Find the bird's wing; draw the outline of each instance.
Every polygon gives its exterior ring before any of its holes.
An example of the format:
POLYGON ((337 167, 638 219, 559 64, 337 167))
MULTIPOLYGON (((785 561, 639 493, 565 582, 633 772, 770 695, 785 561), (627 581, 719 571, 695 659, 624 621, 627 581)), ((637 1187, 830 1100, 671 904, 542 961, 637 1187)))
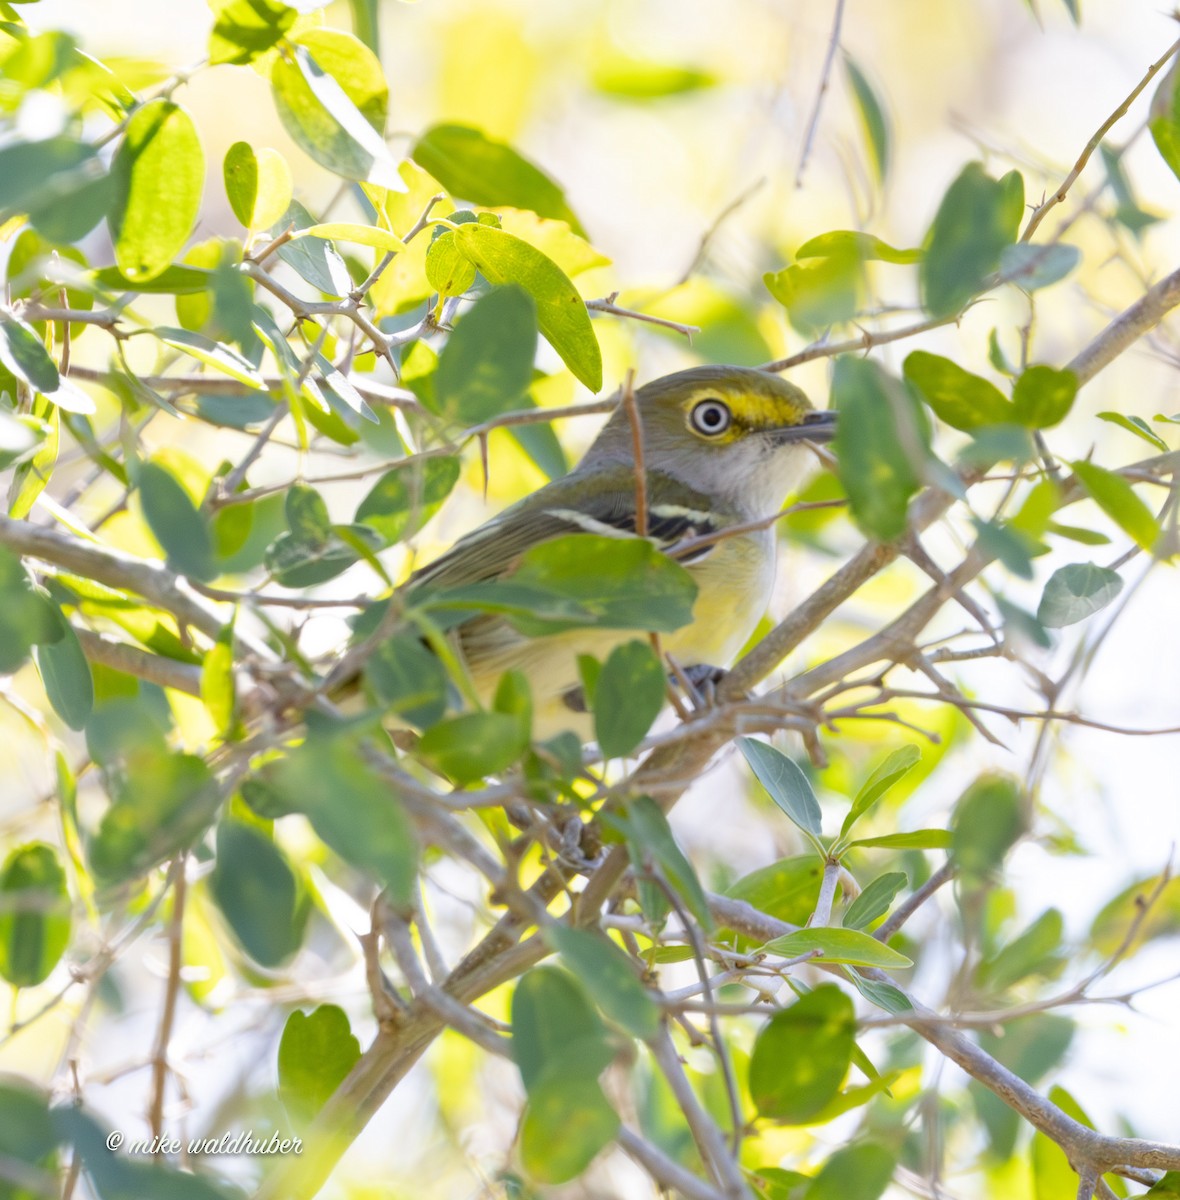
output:
MULTIPOLYGON (((636 530, 636 485, 634 471, 623 465, 597 475, 593 497, 584 495, 585 483, 575 475, 558 480, 510 508, 458 540, 447 552, 414 574, 409 582, 410 587, 455 587, 496 578, 510 572, 524 552, 538 544, 567 534, 592 533, 603 535, 635 534, 636 530)), ((716 531, 721 520, 712 510, 709 500, 668 475, 648 471, 648 536, 664 547, 716 531)))

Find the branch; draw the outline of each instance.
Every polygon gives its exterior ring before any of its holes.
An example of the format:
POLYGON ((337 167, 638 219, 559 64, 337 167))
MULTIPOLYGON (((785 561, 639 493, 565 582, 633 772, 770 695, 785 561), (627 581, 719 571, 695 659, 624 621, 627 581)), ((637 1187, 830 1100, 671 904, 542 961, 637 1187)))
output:
POLYGON ((808 123, 795 179, 795 188, 801 188, 803 176, 810 154, 819 123, 824 98, 829 86, 830 76, 839 41, 845 6, 845 0, 836 0, 831 33, 821 72, 820 81, 812 111, 808 123))
POLYGON ((1134 101, 1152 79, 1180 49, 1180 38, 1170 46, 1162 57, 1150 66, 1143 78, 1099 128, 1086 145, 1073 168, 1056 191, 1038 206, 1031 215, 1025 229, 1020 238, 1021 242, 1028 242, 1048 212, 1056 205, 1064 201, 1070 189, 1080 175, 1093 153, 1114 124, 1125 115, 1134 101))

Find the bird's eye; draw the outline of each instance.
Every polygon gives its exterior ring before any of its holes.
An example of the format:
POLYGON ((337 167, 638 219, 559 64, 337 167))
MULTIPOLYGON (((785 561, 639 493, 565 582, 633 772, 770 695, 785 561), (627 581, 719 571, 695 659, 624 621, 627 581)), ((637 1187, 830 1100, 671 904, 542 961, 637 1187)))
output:
POLYGON ((729 428, 732 419, 729 407, 718 399, 710 398, 698 402, 691 411, 690 418, 693 429, 706 436, 718 436, 729 428))

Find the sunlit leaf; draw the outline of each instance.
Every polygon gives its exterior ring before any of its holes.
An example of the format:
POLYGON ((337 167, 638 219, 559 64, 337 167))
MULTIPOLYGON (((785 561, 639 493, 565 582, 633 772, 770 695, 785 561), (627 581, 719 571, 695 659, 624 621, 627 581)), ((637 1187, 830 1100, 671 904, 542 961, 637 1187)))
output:
POLYGON ((1070 464, 1076 476, 1089 495, 1107 515, 1144 550, 1151 552, 1160 536, 1159 522, 1126 480, 1114 473, 1089 462, 1076 461, 1070 464))
POLYGON ((879 1143, 861 1141, 842 1147, 830 1156, 815 1177, 801 1194, 800 1200, 878 1200, 891 1182, 895 1165, 895 1155, 879 1143))
POLYGON ((167 326, 159 326, 153 331, 161 341, 179 350, 219 372, 253 388, 265 389, 267 383, 252 364, 232 348, 196 332, 167 326))
POLYGON ((796 925, 804 925, 814 911, 822 880, 823 864, 814 853, 785 858, 749 873, 727 888, 724 893, 728 897, 746 902, 756 909, 780 920, 796 925))
POLYGON ((982 776, 967 789, 956 804, 952 824, 952 856, 963 873, 976 876, 989 874, 999 866, 1007 852, 1024 831, 1027 819, 1022 794, 1016 781, 1007 776, 993 774, 982 776))
POLYGON ((796 259, 852 255, 863 261, 878 260, 894 264, 913 264, 921 261, 924 252, 920 249, 900 249, 892 246, 875 236, 861 231, 839 230, 820 235, 810 239, 797 249, 796 259))
POLYGON ((918 830, 851 840, 848 846, 855 847, 902 849, 948 849, 953 841, 951 831, 938 829, 923 829, 918 830))
MULTIPOLYGON (((287 241, 277 251, 278 257, 304 279, 322 292, 330 296, 341 297, 348 295, 354 287, 346 265, 329 240, 318 238, 287 241)), ((277 237, 292 228, 296 231, 314 227, 316 222, 309 212, 297 201, 292 200, 285 212, 270 229, 272 236, 277 237)))
POLYGON ((416 142, 409 156, 436 179, 454 196, 482 206, 509 206, 531 210, 540 216, 566 221, 579 235, 585 232, 569 207, 561 190, 545 173, 509 146, 488 137, 480 130, 459 124, 440 124, 429 128, 416 142))
POLYGON ((625 954, 607 938, 589 931, 558 923, 545 927, 545 939, 561 956, 567 966, 582 982, 587 992, 606 1016, 637 1038, 651 1038, 660 1028, 660 1011, 643 986, 625 954))
POLYGON ((60 377, 56 366, 36 332, 25 323, 14 318, 6 317, 0 320, 0 363, 18 378, 23 380, 34 390, 44 393, 53 393, 60 385, 60 377))
POLYGON ((980 963, 977 972, 978 983, 995 991, 1003 991, 1032 974, 1052 975, 1061 967, 1063 961, 1058 951, 1062 949, 1063 920, 1061 912, 1051 907, 1016 938, 1002 947, 997 953, 980 963))
POLYGON ((354 520, 375 529, 387 544, 393 544, 417 531, 438 509, 457 483, 460 472, 459 459, 447 457, 415 462, 392 468, 380 477, 358 507, 354 520))
POLYGON ((540 251, 510 234, 478 223, 464 223, 454 231, 455 243, 490 283, 500 285, 516 283, 529 293, 535 302, 539 329, 579 381, 593 392, 602 387, 602 362, 600 349, 584 302, 566 275, 540 251))
POLYGON ((1167 443, 1155 433, 1147 423, 1140 417, 1122 414, 1115 412, 1107 411, 1096 414, 1100 419, 1119 426, 1150 444, 1161 452, 1167 452, 1168 448, 1167 443))
POLYGON ((1124 582, 1116 571, 1089 563, 1078 563, 1065 566, 1055 571, 1046 584, 1037 611, 1037 619, 1048 628, 1061 628, 1078 622, 1109 605, 1122 591, 1124 582))
POLYGON ((775 1014, 758 1034, 750 1061, 749 1080, 750 1095, 760 1114, 787 1124, 806 1124, 836 1096, 851 1064, 856 1024, 852 1001, 837 986, 825 984, 799 998, 793 1005, 775 1014))
POLYGON ((199 135, 189 113, 169 100, 156 100, 147 102, 131 116, 112 164, 113 195, 108 215, 118 268, 133 284, 162 274, 182 249, 197 221, 204 183, 204 157, 199 135))
POLYGON ((286 1019, 278 1050, 278 1092, 285 1109, 298 1128, 306 1129, 360 1057, 360 1044, 352 1032, 347 1015, 338 1005, 320 1005, 309 1013, 296 1010, 286 1019))
POLYGON ((888 175, 891 158, 891 140, 889 127, 882 103, 865 75, 854 59, 845 52, 843 61, 852 91, 865 140, 878 184, 883 184, 888 175))
POLYGON ((523 734, 519 723, 513 716, 498 712, 465 713, 434 724, 422 735, 415 752, 433 768, 464 785, 505 770, 517 761, 527 746, 527 732, 523 734))
POLYGON ((299 146, 323 167, 347 179, 364 180, 399 191, 404 188, 391 153, 383 138, 389 91, 379 61, 368 47, 351 35, 336 29, 312 29, 295 38, 285 56, 277 57, 270 74, 276 105, 284 127, 299 146))
POLYGON ((59 614, 59 624, 61 635, 58 640, 37 646, 34 655, 50 703, 57 715, 72 729, 79 731, 83 729, 92 710, 94 701, 94 688, 91 670, 75 630, 63 614, 59 614))
POLYGON ((496 288, 478 300, 460 321, 442 349, 435 377, 435 397, 439 412, 466 425, 478 424, 518 407, 531 384, 537 340, 536 308, 529 293, 516 286, 496 288))
POLYGON ((904 873, 890 872, 876 878, 866 887, 847 909, 843 917, 842 924, 847 929, 862 930, 887 913, 892 901, 899 891, 907 885, 908 881, 904 873))
POLYGON ((916 387, 924 400, 941 420, 957 429, 969 431, 981 426, 1017 421, 1013 406, 995 386, 988 381, 965 370, 949 359, 923 351, 913 351, 905 359, 903 370, 906 379, 916 387))
POLYGON ((405 242, 385 229, 356 223, 331 222, 316 224, 300 230, 293 237, 297 239, 309 236, 327 240, 337 239, 375 248, 384 252, 397 252, 405 249, 405 242))
POLYGON ((1061 422, 1071 409, 1078 390, 1078 378, 1072 370, 1059 370, 1043 365, 1034 365, 1022 372, 1015 382, 1012 404, 1014 419, 1025 426, 1037 429, 1049 428, 1061 422))
POLYGON ((282 155, 275 150, 265 147, 256 152, 247 142, 239 141, 230 146, 223 163, 223 176, 227 197, 237 219, 250 230, 269 228, 282 217, 291 201, 292 183, 290 168, 282 155))
POLYGON ((999 267, 1003 248, 1015 243, 1023 210, 1024 192, 1022 176, 1014 170, 997 181, 988 176, 980 163, 969 163, 946 191, 926 240, 926 255, 919 270, 924 306, 933 316, 949 315, 962 309, 983 287, 985 279, 999 267))
POLYGON ((831 399, 841 415, 833 447, 839 474, 858 525, 870 536, 885 542, 899 536, 905 531, 909 500, 918 491, 928 435, 920 408, 906 389, 870 361, 843 356, 836 360, 831 399))
POLYGON ((215 16, 209 43, 209 57, 212 64, 225 63, 245 64, 252 61, 275 45, 293 26, 298 14, 295 9, 272 0, 210 0, 215 16))
POLYGON ((916 745, 907 745, 894 750, 874 770, 856 794, 849 812, 842 825, 840 833, 841 839, 847 834, 855 822, 912 769, 916 766, 921 757, 921 752, 916 745))
POLYGON ((139 466, 138 488, 145 519, 154 536, 164 550, 170 566, 178 572, 207 582, 217 575, 211 533, 206 519, 195 507, 187 493, 171 472, 159 463, 148 461, 139 466))
POLYGON ((820 961, 889 969, 903 969, 913 965, 912 960, 857 929, 832 927, 809 927, 771 940, 762 947, 763 951, 792 959, 818 950, 820 961))
POLYGON ((33 842, 18 847, 9 854, 0 872, 0 977, 15 987, 31 987, 42 983, 54 969, 68 945, 71 926, 70 902, 65 873, 53 848, 41 842, 33 842))

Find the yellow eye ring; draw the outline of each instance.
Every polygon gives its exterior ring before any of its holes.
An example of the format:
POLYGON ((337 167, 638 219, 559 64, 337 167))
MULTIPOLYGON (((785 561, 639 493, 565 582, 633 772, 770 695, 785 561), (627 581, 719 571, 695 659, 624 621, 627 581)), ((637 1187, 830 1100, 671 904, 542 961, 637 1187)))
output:
POLYGON ((717 398, 708 398, 700 401, 692 407, 689 419, 691 427, 697 432, 707 437, 715 437, 721 435, 729 428, 732 421, 732 413, 728 406, 717 398))

